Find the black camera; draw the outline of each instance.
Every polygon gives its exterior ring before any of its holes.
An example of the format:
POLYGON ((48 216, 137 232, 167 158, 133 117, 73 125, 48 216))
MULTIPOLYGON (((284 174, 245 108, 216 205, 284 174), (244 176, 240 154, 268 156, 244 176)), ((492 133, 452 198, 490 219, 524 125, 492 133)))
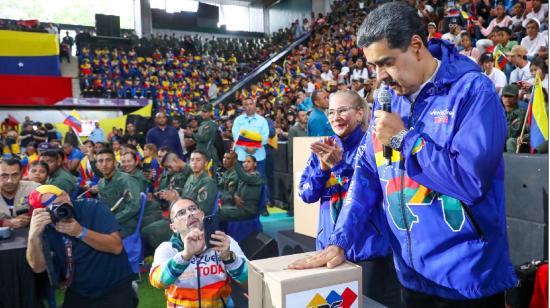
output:
POLYGON ((73 208, 70 204, 66 203, 62 203, 64 204, 54 204, 50 206, 52 207, 48 207, 47 211, 49 212, 51 219, 54 224, 60 221, 64 220, 68 220, 74 217, 74 212, 73 208))

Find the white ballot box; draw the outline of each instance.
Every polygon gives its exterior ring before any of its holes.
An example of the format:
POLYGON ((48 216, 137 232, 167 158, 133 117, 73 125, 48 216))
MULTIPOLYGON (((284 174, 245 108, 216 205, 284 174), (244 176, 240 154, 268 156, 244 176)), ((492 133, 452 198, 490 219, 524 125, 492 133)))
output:
POLYGON ((305 270, 293 270, 287 269, 289 264, 312 253, 297 254, 267 259, 250 261, 248 281, 249 307, 260 308, 317 308, 344 307, 357 308, 362 307, 363 298, 361 294, 362 286, 362 272, 360 266, 347 262, 333 269, 328 269, 324 267, 305 270))

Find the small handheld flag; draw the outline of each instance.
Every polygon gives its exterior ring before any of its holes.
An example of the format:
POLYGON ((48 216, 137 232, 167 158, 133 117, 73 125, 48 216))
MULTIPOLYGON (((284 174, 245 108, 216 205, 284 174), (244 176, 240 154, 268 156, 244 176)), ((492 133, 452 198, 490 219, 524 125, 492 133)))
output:
POLYGON ((73 110, 65 119, 63 123, 74 129, 76 132, 80 133, 82 132, 82 128, 79 114, 75 111, 77 110, 73 110))
POLYGON ((542 83, 539 75, 537 75, 535 80, 535 84, 533 88, 532 98, 529 110, 530 111, 528 115, 529 119, 530 129, 530 141, 531 151, 532 151, 544 142, 548 140, 549 127, 548 126, 548 114, 545 102, 544 95, 542 87, 542 83))
POLYGON ((500 70, 504 70, 505 67, 508 61, 505 54, 499 49, 498 49, 494 52, 495 66, 496 67, 500 69, 500 70))
POLYGON ((252 132, 242 129, 244 130, 241 130, 238 138, 236 142, 236 145, 256 148, 261 148, 262 146, 262 138, 260 134, 256 132, 252 132))

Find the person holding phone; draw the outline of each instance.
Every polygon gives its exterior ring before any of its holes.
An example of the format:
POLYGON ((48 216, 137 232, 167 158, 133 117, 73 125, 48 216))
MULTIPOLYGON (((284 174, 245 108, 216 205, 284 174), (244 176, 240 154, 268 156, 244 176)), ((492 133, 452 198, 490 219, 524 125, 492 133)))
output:
POLYGON ((248 278, 248 261, 236 241, 221 231, 216 231, 210 235, 210 248, 207 247, 205 230, 213 228, 206 228, 205 215, 195 200, 188 198, 182 198, 173 203, 169 208, 170 228, 174 233, 169 241, 164 242, 156 249, 150 275, 150 282, 152 286, 165 290, 168 307, 233 307, 231 296, 231 279, 242 285, 246 285, 248 278))

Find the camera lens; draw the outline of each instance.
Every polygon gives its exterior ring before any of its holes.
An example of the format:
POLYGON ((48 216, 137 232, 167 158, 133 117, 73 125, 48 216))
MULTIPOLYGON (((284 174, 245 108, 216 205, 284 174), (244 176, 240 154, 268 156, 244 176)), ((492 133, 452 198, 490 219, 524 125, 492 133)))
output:
POLYGON ((60 205, 53 208, 52 209, 50 213, 51 213, 52 221, 55 222, 62 220, 66 220, 70 219, 74 217, 73 209, 71 205, 65 203, 60 205))

